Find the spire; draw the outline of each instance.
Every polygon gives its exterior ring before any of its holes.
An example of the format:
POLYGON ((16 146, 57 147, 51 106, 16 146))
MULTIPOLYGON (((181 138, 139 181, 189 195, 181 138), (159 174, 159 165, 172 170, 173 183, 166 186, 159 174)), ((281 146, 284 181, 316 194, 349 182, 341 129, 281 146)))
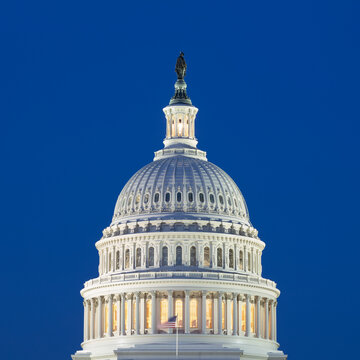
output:
POLYGON ((184 58, 184 53, 180 51, 180 54, 177 60, 175 68, 175 72, 177 73, 177 80, 175 84, 175 93, 173 97, 171 99, 169 104, 171 105, 176 104, 185 104, 192 105, 190 98, 187 96, 187 92, 186 91, 187 85, 184 79, 184 78, 186 74, 187 65, 184 58))

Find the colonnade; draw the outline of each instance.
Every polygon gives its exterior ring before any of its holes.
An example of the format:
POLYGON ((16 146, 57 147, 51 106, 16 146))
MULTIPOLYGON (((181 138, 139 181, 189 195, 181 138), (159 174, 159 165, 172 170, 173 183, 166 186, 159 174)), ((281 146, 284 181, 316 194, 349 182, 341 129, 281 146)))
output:
POLYGON ((169 317, 176 315, 179 333, 215 334, 220 335, 254 337, 276 341, 276 300, 254 295, 224 292, 192 291, 174 291, 170 290, 113 294, 84 300, 84 341, 105 337, 168 333, 172 333, 172 329, 162 329, 161 324, 167 321, 169 317))

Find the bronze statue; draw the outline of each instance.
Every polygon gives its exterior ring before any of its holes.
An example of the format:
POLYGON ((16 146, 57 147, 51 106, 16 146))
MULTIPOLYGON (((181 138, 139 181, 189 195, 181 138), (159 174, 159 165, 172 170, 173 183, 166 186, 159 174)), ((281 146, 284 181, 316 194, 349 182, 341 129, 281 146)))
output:
POLYGON ((177 74, 178 79, 181 80, 179 79, 183 80, 186 74, 186 70, 187 66, 184 57, 184 53, 182 52, 180 52, 180 54, 178 58, 177 59, 175 70, 177 74))

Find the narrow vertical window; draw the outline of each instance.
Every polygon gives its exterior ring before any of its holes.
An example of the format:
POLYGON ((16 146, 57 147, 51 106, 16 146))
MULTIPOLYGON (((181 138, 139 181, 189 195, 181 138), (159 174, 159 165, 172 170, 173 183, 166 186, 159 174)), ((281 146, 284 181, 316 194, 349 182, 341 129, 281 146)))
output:
POLYGON ((222 329, 224 330, 226 326, 226 301, 224 298, 222 301, 222 329))
POLYGON ((241 307, 241 315, 242 313, 241 321, 242 319, 241 324, 241 329, 244 333, 246 330, 246 305, 244 302, 241 307))
POLYGON ((254 333, 255 331, 255 312, 254 305, 253 302, 250 306, 250 313, 251 311, 250 316, 251 314, 250 318, 250 322, 251 332, 254 333))
POLYGON ((194 246, 192 246, 190 250, 190 266, 196 266, 196 247, 194 246))
POLYGON ((183 326, 183 301, 181 298, 177 298, 175 301, 175 314, 177 317, 177 323, 180 328, 184 327, 183 326))
POLYGON ((190 328, 197 328, 198 326, 198 302, 196 298, 192 298, 190 301, 190 328))
POLYGON ((181 202, 182 196, 181 192, 177 192, 177 202, 181 202))
POLYGON ((176 265, 182 265, 182 248, 181 246, 177 246, 176 249, 176 265))
POLYGON ((239 255, 239 266, 240 270, 243 270, 244 266, 243 252, 244 251, 240 250, 239 255))
POLYGON ((213 303, 211 297, 210 299, 206 299, 206 328, 208 329, 212 329, 213 325, 212 326, 213 307, 213 303))
POLYGON ((201 203, 204 203, 205 199, 204 201, 204 194, 202 193, 199 194, 199 199, 201 203))
POLYGON ((130 266, 130 250, 128 249, 126 249, 125 254, 125 267, 127 270, 130 266))
POLYGON ((163 297, 160 301, 160 322, 161 324, 166 322, 168 319, 168 300, 164 298, 163 297))
POLYGON ((117 329, 117 324, 118 314, 118 310, 116 304, 117 303, 113 303, 113 331, 116 331, 117 329))
POLYGON ((210 201, 213 205, 215 201, 214 195, 212 194, 210 194, 210 201))
POLYGON ((110 252, 109 254, 109 260, 108 267, 108 271, 111 272, 112 268, 112 256, 110 252))
POLYGON ((165 195, 165 202, 169 203, 170 201, 170 194, 168 191, 165 195))
POLYGON ((219 248, 217 250, 217 265, 218 267, 222 267, 223 265, 222 254, 222 250, 223 249, 219 248))
POLYGON ((246 270, 251 271, 251 254, 252 253, 248 252, 248 269, 246 270))
POLYGON ((229 266, 230 268, 234 268, 234 254, 233 249, 229 249, 229 266))
POLYGON ((152 309, 151 302, 152 301, 151 299, 147 299, 146 301, 145 316, 145 327, 146 329, 150 329, 151 327, 151 307, 152 309))
POLYGON ((189 202, 193 202, 193 194, 194 193, 190 192, 188 194, 188 200, 189 202))
POLYGON ((154 265, 154 249, 155 248, 151 247, 149 249, 149 256, 148 261, 149 267, 155 266, 154 265))
POLYGON ((209 267, 210 265, 210 251, 209 247, 205 247, 204 250, 204 259, 203 264, 204 266, 209 267))
POLYGON ((137 248, 136 251, 136 267, 141 267, 141 248, 137 248))
POLYGON ((154 197, 154 202, 157 203, 159 202, 159 193, 156 193, 154 197))
POLYGON ((116 253, 116 270, 120 269, 120 252, 119 249, 116 253))
POLYGON ((168 264, 168 249, 165 245, 162 249, 162 266, 167 266, 168 264))

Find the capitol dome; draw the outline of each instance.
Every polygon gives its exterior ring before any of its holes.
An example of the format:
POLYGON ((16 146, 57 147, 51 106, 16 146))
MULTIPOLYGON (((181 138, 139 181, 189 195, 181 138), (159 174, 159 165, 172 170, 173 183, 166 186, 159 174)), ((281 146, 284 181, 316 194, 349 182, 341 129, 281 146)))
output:
POLYGON ((286 360, 286 355, 278 349, 277 334, 277 300, 280 293, 275 282, 262 276, 262 258, 265 245, 250 222, 246 203, 238 187, 227 173, 207 160, 205 152, 197 148, 195 133, 195 120, 198 110, 189 99, 185 80, 186 64, 182 52, 176 63, 177 80, 175 84, 175 94, 163 110, 166 118, 166 132, 163 149, 156 151, 154 160, 135 173, 126 184, 118 197, 111 223, 104 229, 101 237, 95 244, 99 256, 98 276, 85 282, 82 292, 84 310, 84 337, 81 350, 72 355, 73 360, 147 360, 172 359, 193 360, 197 359, 238 360, 286 360))
POLYGON ((175 155, 158 159, 140 169, 127 183, 121 192, 116 203, 112 225, 133 220, 157 218, 166 219, 203 219, 214 220, 220 217, 224 221, 250 225, 248 213, 245 201, 238 187, 228 174, 215 165, 203 159, 181 155, 175 155))

